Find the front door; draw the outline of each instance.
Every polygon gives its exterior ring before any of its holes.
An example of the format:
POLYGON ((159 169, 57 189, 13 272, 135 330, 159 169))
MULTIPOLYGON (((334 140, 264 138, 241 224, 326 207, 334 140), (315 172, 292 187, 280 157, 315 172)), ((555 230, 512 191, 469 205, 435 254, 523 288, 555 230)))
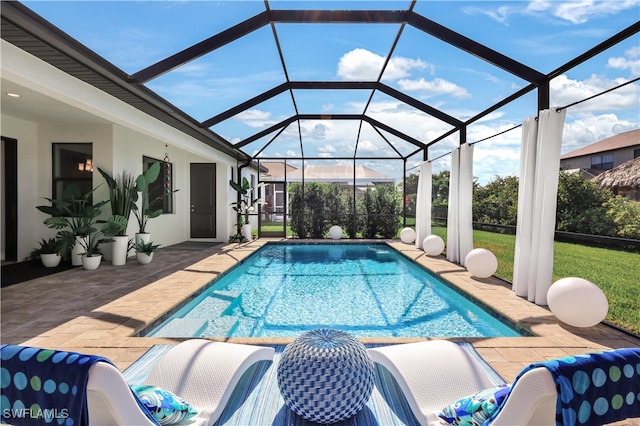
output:
POLYGON ((216 238, 216 164, 212 163, 192 163, 190 166, 190 199, 191 203, 190 224, 190 234, 191 238, 216 238))

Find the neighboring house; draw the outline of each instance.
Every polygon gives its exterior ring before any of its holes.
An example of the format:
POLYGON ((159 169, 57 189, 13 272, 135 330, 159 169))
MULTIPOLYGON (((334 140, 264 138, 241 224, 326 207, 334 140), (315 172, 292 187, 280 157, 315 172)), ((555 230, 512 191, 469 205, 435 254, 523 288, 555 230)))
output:
MULTIPOLYGON (((89 55, 78 44, 42 23, 24 21, 42 31, 39 39, 19 27, 6 24, 3 17, 3 30, 0 48, 1 93, 0 132, 2 139, 1 181, 2 261, 23 261, 29 256, 39 240, 56 234, 42 223, 47 216, 36 209, 37 205, 48 204, 44 198, 59 197, 65 185, 73 181, 90 188, 99 187, 94 194, 94 201, 108 198, 107 188, 97 166, 118 175, 124 169, 137 176, 153 161, 163 161, 163 186, 178 190, 166 205, 166 213, 150 221, 147 228, 155 242, 165 246, 192 239, 226 242, 235 230, 236 216, 229 204, 237 196, 229 184, 230 179, 237 180, 238 162, 247 163, 248 157, 211 132, 194 126, 176 111, 171 111, 163 101, 144 88, 129 85, 125 75, 100 57, 89 55), (47 43, 57 43, 56 49, 47 43)), ((250 166, 242 169, 242 175, 257 179, 257 171, 250 166)), ((134 216, 129 221, 128 233, 131 237, 138 229, 134 216)), ((109 209, 105 208, 103 214, 106 218, 109 209)))
POLYGON ((260 180, 267 183, 264 188, 264 192, 262 196, 264 203, 261 207, 264 219, 271 220, 282 220, 287 201, 286 184, 289 174, 298 169, 287 162, 266 161, 260 163, 260 180))
POLYGON ((618 134, 565 154, 561 156, 560 165, 560 169, 564 171, 578 171, 586 178, 591 178, 603 172, 614 168, 626 162, 635 158, 640 157, 640 129, 630 131, 618 134))
POLYGON ((343 187, 353 189, 355 184, 356 198, 360 197, 367 188, 382 184, 396 184, 394 179, 365 166, 355 165, 355 176, 353 165, 308 165, 301 168, 297 168, 285 162, 260 162, 261 169, 265 168, 269 170, 261 173, 261 180, 268 183, 265 187, 264 197, 265 203, 262 209, 266 214, 264 218, 275 219, 280 219, 285 209, 287 198, 286 184, 297 182, 337 183, 343 187))

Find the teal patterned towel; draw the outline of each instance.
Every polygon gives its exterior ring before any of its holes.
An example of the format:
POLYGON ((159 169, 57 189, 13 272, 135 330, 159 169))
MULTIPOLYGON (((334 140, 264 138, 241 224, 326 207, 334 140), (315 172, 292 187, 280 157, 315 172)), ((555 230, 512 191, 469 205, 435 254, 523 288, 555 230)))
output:
MULTIPOLYGON (((16 425, 64 425, 81 426, 89 424, 86 389, 90 367, 97 362, 112 363, 103 357, 63 351, 12 345, 1 345, 0 350, 0 383, 2 395, 0 399, 2 412, 1 421, 16 425)), ((155 423, 153 419, 138 401, 144 413, 155 423)))
MULTIPOLYGON (((625 419, 640 417, 640 348, 625 348, 581 355, 531 364, 520 373, 514 382, 513 387, 524 373, 534 368, 544 367, 549 370, 556 384, 558 395, 556 406, 556 426, 592 425, 597 426, 625 419)), ((497 413, 484 424, 490 424, 497 413)))

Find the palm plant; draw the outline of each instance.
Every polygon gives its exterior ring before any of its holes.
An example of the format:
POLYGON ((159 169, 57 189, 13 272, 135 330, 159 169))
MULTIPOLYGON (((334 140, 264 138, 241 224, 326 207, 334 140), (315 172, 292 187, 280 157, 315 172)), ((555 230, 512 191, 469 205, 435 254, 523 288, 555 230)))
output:
POLYGON ((160 162, 155 162, 144 172, 136 178, 136 190, 133 196, 132 210, 137 220, 139 227, 139 233, 146 233, 146 226, 149 220, 157 217, 164 211, 160 209, 153 210, 153 207, 164 198, 179 190, 167 191, 149 202, 149 185, 156 181, 160 172, 160 162), (139 197, 142 199, 140 208, 136 203, 139 197))
POLYGON ((240 217, 244 219, 245 224, 249 223, 249 214, 255 210, 255 206, 263 203, 263 199, 259 198, 251 200, 251 198, 255 190, 264 187, 265 183, 262 182, 254 187, 251 186, 247 178, 243 176, 241 184, 239 184, 231 179, 229 182, 231 187, 239 193, 240 200, 230 204, 240 217))
POLYGON ((100 250, 100 245, 113 241, 113 240, 105 237, 102 231, 97 231, 88 235, 84 239, 80 240, 80 244, 81 244, 85 251, 80 254, 89 257, 100 255, 102 254, 100 250))
POLYGON ((106 171, 98 167, 98 170, 106 181, 109 189, 109 195, 111 207, 112 217, 108 219, 103 231, 107 235, 125 236, 129 218, 135 204, 135 200, 137 196, 136 182, 133 176, 128 172, 124 171, 119 175, 114 178, 106 171))
POLYGON ((46 239, 42 238, 39 242, 40 247, 36 249, 31 253, 31 257, 36 257, 42 254, 61 254, 61 242, 56 238, 50 238, 46 239))
POLYGON ((151 241, 150 241, 146 243, 144 241, 140 241, 134 245, 134 250, 135 248, 136 253, 144 253, 148 255, 149 255, 158 250, 160 244, 155 244, 151 241))
POLYGON ((51 216, 43 222, 49 228, 58 230, 57 237, 61 243, 61 252, 66 253, 74 246, 76 237, 86 237, 97 231, 95 226, 101 213, 101 207, 108 202, 107 200, 101 201, 92 205, 90 201, 92 195, 98 187, 97 187, 86 193, 82 194, 78 186, 73 183, 65 187, 61 199, 45 198, 52 204, 49 206, 44 205, 35 207, 39 210, 51 216))

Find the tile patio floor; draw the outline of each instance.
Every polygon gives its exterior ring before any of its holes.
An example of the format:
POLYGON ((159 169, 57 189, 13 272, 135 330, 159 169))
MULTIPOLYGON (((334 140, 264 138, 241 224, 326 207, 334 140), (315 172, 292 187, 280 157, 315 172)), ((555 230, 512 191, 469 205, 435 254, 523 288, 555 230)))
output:
MULTIPOLYGON (((242 260, 271 239, 262 238, 246 244, 230 244, 204 248, 189 244, 167 247, 157 253, 152 263, 144 266, 131 259, 123 266, 114 266, 104 261, 97 271, 86 271, 76 268, 1 289, 1 342, 76 351, 101 355, 110 359, 123 370, 155 343, 176 343, 175 339, 134 337, 136 333, 197 291, 218 275, 242 260)), ((465 269, 441 257, 431 258, 412 246, 391 240, 390 245, 516 322, 531 330, 537 337, 465 339, 472 341, 477 350, 507 381, 511 381, 522 368, 532 362, 608 348, 640 347, 640 339, 603 324, 587 329, 576 328, 559 323, 550 311, 516 296, 505 283, 495 278, 483 279, 472 278, 465 269)), ((288 343, 290 339, 264 339, 229 339, 229 341, 253 343, 288 343)), ((421 339, 363 339, 364 342, 403 342, 421 339)), ((627 422, 619 424, 640 424, 627 422)))

